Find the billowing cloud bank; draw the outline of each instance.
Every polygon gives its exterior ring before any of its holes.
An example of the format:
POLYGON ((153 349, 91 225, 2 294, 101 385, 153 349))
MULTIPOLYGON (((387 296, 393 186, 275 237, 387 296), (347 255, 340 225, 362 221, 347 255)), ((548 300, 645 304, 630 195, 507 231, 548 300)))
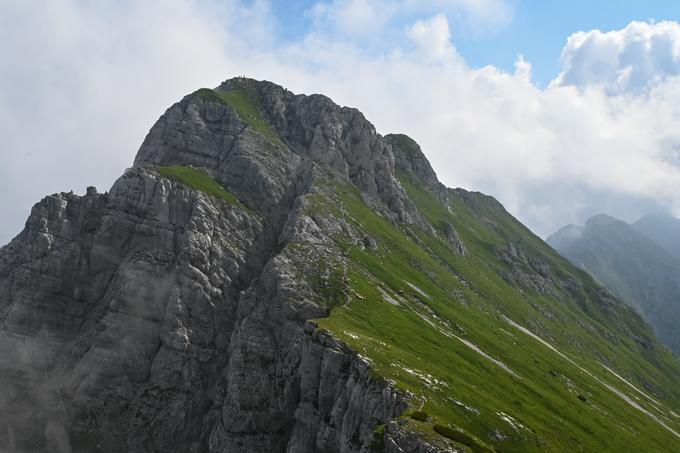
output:
POLYGON ((608 92, 619 94, 629 91, 640 91, 666 79, 680 74, 680 28, 676 22, 633 22, 621 30, 606 32, 598 30, 586 32, 578 32, 569 37, 561 57, 564 69, 554 83, 564 85, 589 86, 596 85, 605 88, 608 92))
POLYGON ((97 3, 66 0, 42 2, 38 8, 25 1, 0 4, 0 134, 3 138, 0 189, 6 220, 0 227, 2 244, 19 231, 31 205, 46 193, 72 189, 82 192, 89 183, 105 190, 131 161, 148 128, 170 103, 200 86, 214 86, 227 77, 242 75, 269 79, 298 92, 323 92, 339 103, 360 108, 382 133, 405 132, 420 142, 444 183, 495 195, 508 209, 542 236, 563 225, 602 211, 630 220, 649 210, 670 209, 680 214, 680 80, 677 76, 676 48, 680 45, 680 25, 674 22, 633 23, 621 31, 576 33, 569 38, 562 54, 563 72, 544 90, 531 83, 531 65, 519 56, 513 74, 491 67, 471 69, 456 51, 449 20, 452 14, 465 14, 472 23, 494 24, 511 16, 511 9, 502 1, 443 0, 428 2, 425 15, 415 2, 397 1, 399 8, 376 15, 369 1, 321 2, 307 12, 312 25, 302 39, 280 43, 274 33, 277 21, 266 1, 242 3, 234 0, 216 3, 181 0, 122 2, 106 6, 97 3), (375 36, 400 35, 400 40, 375 41, 375 36), (395 17, 408 17, 408 23, 399 25, 395 17))

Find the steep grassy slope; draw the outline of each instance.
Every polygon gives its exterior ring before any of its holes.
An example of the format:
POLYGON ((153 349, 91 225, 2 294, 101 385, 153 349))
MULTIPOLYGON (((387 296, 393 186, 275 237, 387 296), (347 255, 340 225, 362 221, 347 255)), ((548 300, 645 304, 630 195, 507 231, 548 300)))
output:
POLYGON ((337 306, 328 317, 316 322, 349 344, 373 364, 377 376, 392 380, 415 395, 412 413, 403 415, 408 427, 434 439, 455 438, 455 445, 474 451, 670 451, 680 448, 678 409, 680 402, 680 390, 675 377, 680 375, 680 365, 674 356, 655 341, 650 330, 635 313, 607 295, 590 277, 564 260, 507 213, 495 200, 480 194, 450 189, 446 206, 411 175, 402 173, 399 179, 422 214, 436 229, 429 232, 413 227, 396 227, 365 205, 356 189, 335 181, 336 199, 316 203, 315 215, 326 209, 327 216, 343 216, 353 227, 375 241, 376 247, 361 247, 340 236, 336 239, 351 262, 348 275, 350 302, 337 306), (465 256, 455 252, 441 232, 453 226, 467 249, 465 256))
POLYGON ((588 272, 613 293, 637 310, 651 325, 660 339, 675 351, 680 351, 680 338, 677 327, 680 322, 680 261, 657 244, 630 225, 605 215, 599 215, 587 221, 583 228, 569 227, 548 238, 548 243, 574 263, 588 272))
POLYGON ((234 109, 242 120, 272 142, 278 144, 282 144, 279 138, 273 131, 263 116, 257 97, 253 81, 247 80, 242 80, 237 88, 227 92, 204 88, 198 90, 196 94, 206 100, 221 103, 234 109))
MULTIPOLYGON (((388 379, 413 394, 411 409, 401 417, 406 427, 436 442, 448 442, 468 451, 676 451, 680 446, 680 387, 676 382, 680 369, 677 359, 656 341, 650 329, 634 312, 610 296, 585 273, 567 262, 506 212, 491 196, 439 187, 435 175, 415 142, 402 134, 388 137, 395 148, 399 181, 429 228, 389 221, 345 178, 332 174, 317 180, 304 205, 310 217, 332 224, 339 218, 348 224, 353 234, 339 228, 334 240, 346 262, 315 260, 312 272, 297 277, 309 280, 316 294, 332 309, 329 316, 314 322, 344 341, 371 363, 377 379, 388 379)), ((232 107, 251 127, 275 142, 278 136, 262 115, 258 100, 247 83, 227 93, 201 89, 200 96, 232 107)), ((291 249, 309 245, 288 243, 281 252, 291 249)), ((375 450, 381 450, 381 436, 376 436, 375 450)))
MULTIPOLYGON (((496 200, 481 194, 443 188, 415 142, 401 134, 384 138, 395 150, 396 175, 412 206, 406 206, 397 190, 386 191, 393 195, 391 207, 356 184, 349 176, 367 173, 361 165, 344 176, 321 163, 310 163, 311 174, 288 214, 299 223, 282 233, 275 249, 280 263, 293 263, 290 284, 298 285, 292 303, 314 299, 313 304, 329 313, 313 322, 342 340, 370 363, 376 381, 388 380, 412 394, 411 406, 400 418, 401 427, 439 444, 449 444, 466 451, 680 451, 680 361, 656 340, 651 330, 634 311, 616 300, 581 269, 573 266, 508 214, 496 200), (409 215, 395 217, 394 205, 409 215)), ((199 90, 201 98, 231 107, 248 125, 273 142, 282 137, 306 159, 311 160, 299 143, 269 123, 267 109, 250 81, 242 81, 225 91, 199 90)), ((373 450, 386 449, 384 433, 393 427, 377 426, 373 450)))

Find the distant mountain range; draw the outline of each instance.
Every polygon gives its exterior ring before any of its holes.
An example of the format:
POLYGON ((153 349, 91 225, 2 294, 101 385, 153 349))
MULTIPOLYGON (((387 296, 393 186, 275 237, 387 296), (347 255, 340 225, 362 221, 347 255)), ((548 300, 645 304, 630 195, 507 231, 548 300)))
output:
POLYGON ((569 225, 547 238, 547 242, 569 260, 589 273, 610 291, 636 309, 651 325, 660 339, 676 352, 680 353, 680 280, 680 220, 667 215, 652 215, 643 217, 631 225, 602 213, 588 220, 583 227, 569 225))
POLYGON ((680 259, 680 219, 667 215, 648 215, 635 222, 631 226, 664 248, 668 252, 680 259))

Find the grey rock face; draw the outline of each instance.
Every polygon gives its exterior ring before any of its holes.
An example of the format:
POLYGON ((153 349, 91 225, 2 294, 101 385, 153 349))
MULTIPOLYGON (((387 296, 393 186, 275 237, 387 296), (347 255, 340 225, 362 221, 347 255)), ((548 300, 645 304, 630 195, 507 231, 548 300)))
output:
MULTIPOLYGON (((387 382, 373 378, 367 365, 357 354, 307 321, 327 314, 330 306, 346 297, 318 269, 347 267, 342 254, 331 238, 339 232, 363 244, 364 238, 338 219, 308 214, 309 197, 326 190, 320 180, 339 175, 360 190, 369 203, 391 220, 425 225, 394 175, 392 147, 357 110, 339 107, 323 96, 297 96, 273 84, 232 79, 218 89, 225 93, 251 82, 262 111, 280 139, 273 140, 244 121, 232 107, 191 94, 169 109, 150 131, 133 165, 104 195, 89 187, 86 195, 54 194, 35 205, 23 231, 0 251, 0 404, 0 450, 23 452, 263 452, 368 452, 374 429, 396 417, 406 407, 407 398, 387 382), (228 202, 160 176, 155 166, 191 166, 204 169, 248 207, 228 202)), ((437 450, 418 439, 393 430, 385 433, 386 451, 428 452, 437 450)))
POLYGON ((427 443, 412 433, 405 433, 396 427, 386 434, 385 449, 385 453, 458 453, 462 451, 446 445, 437 446, 427 443))
POLYGON ((411 138, 403 134, 389 134, 384 139, 392 145, 395 162, 395 167, 399 170, 414 177, 422 183, 428 188, 438 191, 445 188, 440 184, 436 174, 418 144, 411 138))
POLYGON ((444 232, 448 241, 452 246, 454 250, 460 255, 464 256, 468 253, 458 234, 455 228, 451 224, 447 223, 444 228, 445 228, 444 232))
POLYGON ((327 97, 320 95, 296 95, 275 84, 236 79, 225 81, 217 90, 219 93, 246 87, 279 140, 274 142, 252 128, 229 106, 206 99, 195 93, 172 106, 153 127, 141 147, 135 160, 135 166, 158 165, 190 165, 211 170, 217 180, 230 189, 242 200, 267 216, 282 216, 281 205, 288 206, 305 181, 309 166, 313 162, 333 169, 343 175, 364 193, 368 199, 382 202, 376 208, 396 219, 410 223, 419 221, 420 217, 394 176, 394 157, 389 143, 377 134, 372 124, 357 110, 336 105, 327 97))

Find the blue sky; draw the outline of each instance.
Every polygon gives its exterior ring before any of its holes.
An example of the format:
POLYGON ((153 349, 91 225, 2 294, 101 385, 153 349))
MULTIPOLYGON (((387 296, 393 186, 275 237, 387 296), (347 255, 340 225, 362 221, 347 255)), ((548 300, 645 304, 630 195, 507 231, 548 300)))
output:
POLYGON ((146 133, 168 106, 200 87, 214 87, 227 78, 241 75, 270 80, 299 93, 324 93, 339 104, 359 108, 381 133, 407 133, 419 143, 444 185, 484 192, 497 198, 514 215, 541 236, 603 212, 630 222, 649 212, 666 211, 680 215, 680 1, 381 0, 157 0, 106 2, 83 0, 48 0, 44 1, 0 1, 0 135, 3 139, 0 193, 6 216, 0 227, 0 245, 19 233, 34 203, 47 194, 71 190, 80 194, 91 184, 104 193, 131 163, 146 133))
POLYGON ((472 66, 491 64, 511 70, 516 54, 523 54, 527 61, 532 62, 535 81, 542 85, 553 79, 560 71, 559 56, 568 36, 577 31, 586 31, 597 29, 608 31, 621 29, 634 20, 680 20, 680 2, 665 0, 569 0, 518 0, 514 6, 514 15, 511 21, 497 32, 478 37, 464 34, 453 38, 459 51, 472 66))
MULTIPOLYGON (((680 20, 680 2, 669 0, 590 0, 515 0, 508 2, 513 14, 507 21, 478 29, 467 24, 465 18, 457 18, 455 14, 449 15, 454 45, 470 66, 477 67, 493 65, 511 72, 518 53, 533 64, 534 82, 543 87, 560 72, 559 56, 568 36, 577 31, 587 31, 595 29, 606 31, 621 29, 634 20, 640 21, 653 20, 680 20)), ((309 31, 312 20, 307 12, 318 0, 288 0, 276 1, 271 4, 282 38, 289 40, 301 39, 309 31)), ((394 24, 395 29, 404 28, 420 13, 416 12, 401 18, 401 22, 394 24)))

